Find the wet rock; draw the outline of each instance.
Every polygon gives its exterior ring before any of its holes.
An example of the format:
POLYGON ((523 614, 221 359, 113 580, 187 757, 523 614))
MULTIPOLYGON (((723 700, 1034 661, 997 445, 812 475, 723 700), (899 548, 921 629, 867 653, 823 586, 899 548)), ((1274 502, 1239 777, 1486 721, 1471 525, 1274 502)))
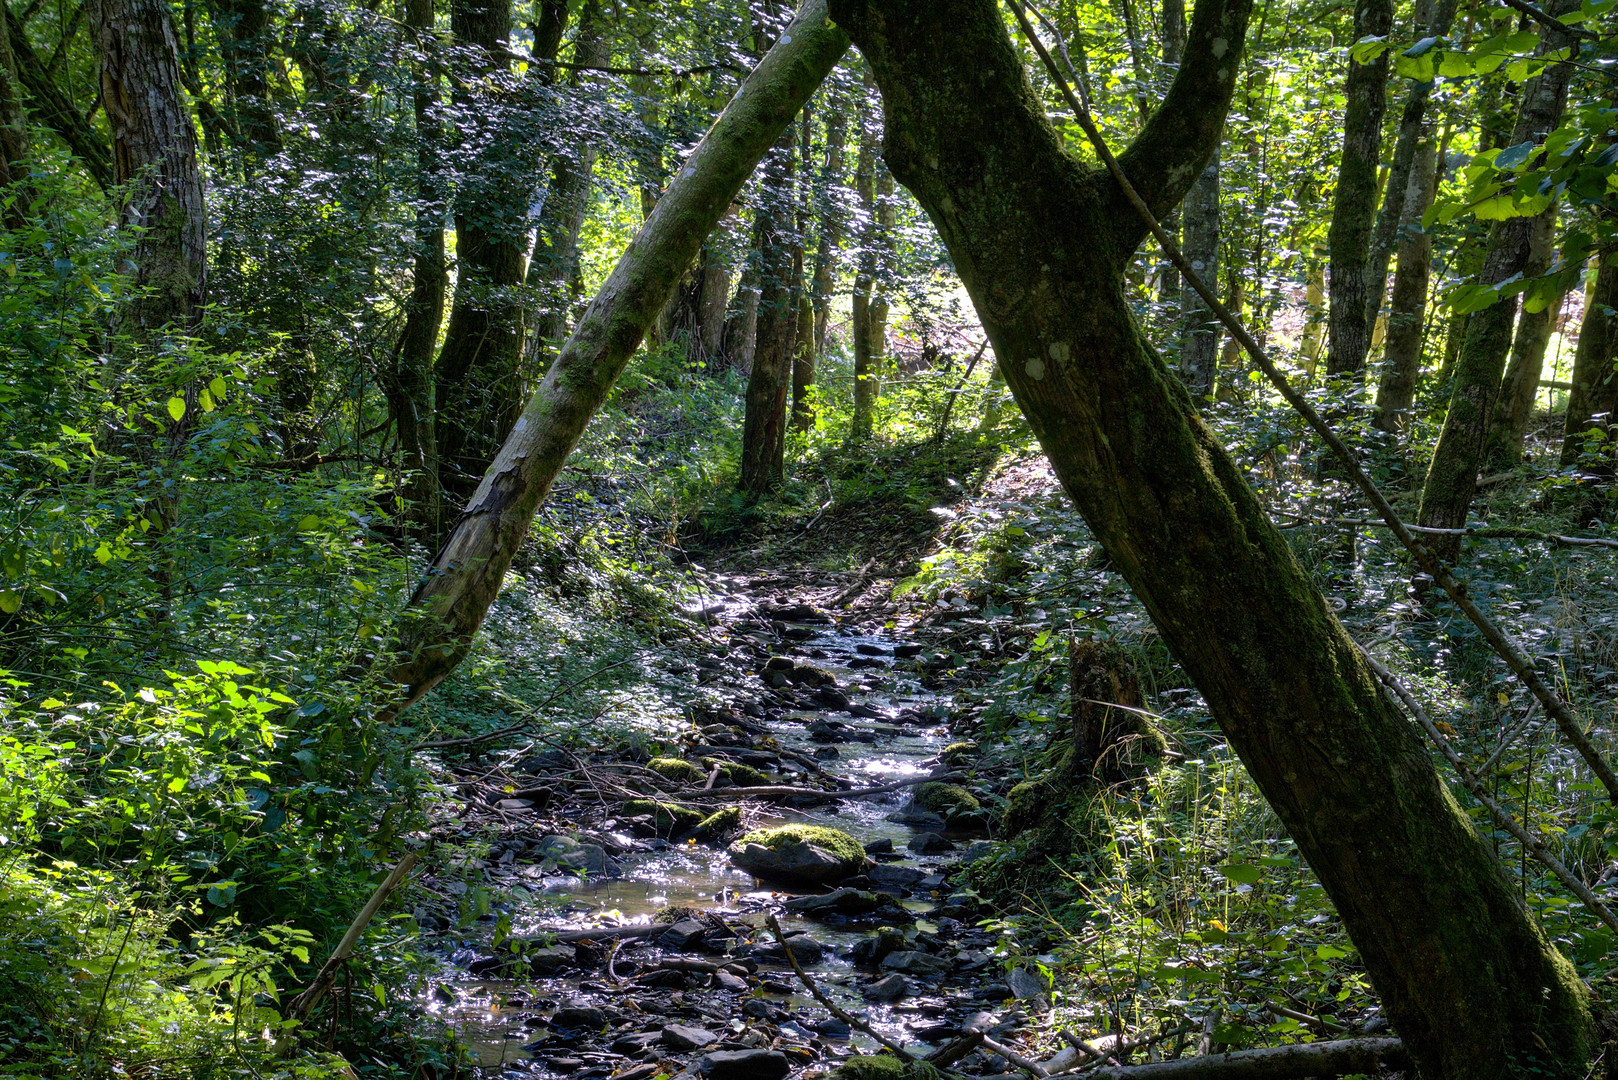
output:
POLYGON ((877 657, 889 655, 893 651, 884 646, 868 643, 860 643, 855 646, 855 651, 862 656, 877 657))
POLYGON ((862 918, 878 918, 892 922, 914 922, 914 916, 890 896, 849 887, 844 887, 822 895, 800 897, 789 901, 784 905, 787 910, 818 921, 839 922, 862 918))
POLYGON ((1008 974, 1006 982, 1013 995, 1020 1000, 1029 1001, 1042 1010, 1050 1007, 1047 984, 1044 978, 1028 971, 1018 966, 1008 974))
POLYGON ((561 945, 553 947, 535 949, 525 953, 532 976, 540 978, 550 977, 576 965, 576 951, 571 946, 561 945))
POLYGON ((610 1052, 621 1055, 631 1057, 643 1053, 659 1042, 662 1036, 661 1031, 652 1031, 648 1032, 640 1032, 622 1036, 614 1040, 609 1047, 610 1052))
POLYGON ((963 865, 969 864, 981 861, 994 855, 1004 846, 1000 843, 993 841, 980 841, 969 844, 960 858, 963 865))
POLYGON ((850 708, 850 701, 847 695, 837 688, 830 686, 822 686, 813 693, 812 700, 818 704, 833 709, 846 710, 850 708))
POLYGON ((556 835, 547 835, 537 842, 534 849, 543 862, 552 864, 554 868, 565 871, 583 871, 590 874, 617 874, 621 868, 600 845, 582 843, 571 837, 556 835))
POLYGON ((673 1024, 664 1027, 661 1032, 661 1043, 677 1051, 686 1051, 702 1049, 718 1041, 719 1036, 713 1032, 699 1027, 673 1024))
POLYGON ((775 656, 767 660, 764 666, 764 671, 772 671, 789 672, 793 670, 796 665, 792 659, 788 657, 775 656))
POLYGON ((707 932, 703 924, 695 920, 684 919, 675 922, 656 940, 659 946, 666 949, 683 950, 701 941, 707 932))
POLYGON ((817 826, 790 825, 782 827, 754 830, 732 843, 728 849, 732 863, 756 876, 809 884, 833 884, 864 869, 865 850, 853 837, 837 830, 817 826))
POLYGON ((913 803, 909 803, 900 810, 887 815, 886 820, 937 831, 942 830, 946 825, 943 816, 917 806, 913 803))
POLYGON ((786 675, 793 685, 812 689, 832 687, 836 687, 836 679, 829 671, 810 665, 797 665, 786 675))
POLYGON ((907 846, 911 851, 921 855, 928 855, 937 854, 954 850, 955 844, 940 833, 934 832, 921 832, 911 839, 907 846))
POLYGON ((927 876, 925 872, 917 868, 903 865, 879 864, 867 872, 869 878, 875 885, 883 887, 907 888, 915 885, 927 876))
POLYGON ((874 934, 855 943, 851 950, 854 963, 859 966, 875 967, 889 954, 906 948, 906 940, 902 932, 892 927, 881 927, 874 934))
POLYGON ((526 799, 507 798, 498 800, 495 804, 496 808, 508 812, 525 812, 533 810, 535 804, 532 800, 526 799))
POLYGON ((750 1018, 771 1020, 781 1015, 782 1010, 770 1002, 760 998, 753 998, 743 1002, 741 1009, 742 1013, 750 1018))
POLYGON ((557 1009, 551 1018, 549 1026, 553 1028, 576 1029, 594 1032, 599 1031, 605 1027, 607 1022, 606 1014, 602 1009, 582 1004, 571 1004, 557 1009))
POLYGON ((707 815, 702 812, 675 804, 649 799, 633 799, 625 802, 622 813, 631 818, 646 816, 650 817, 659 835, 666 837, 681 834, 699 826, 707 815))
POLYGON ((846 712, 855 717, 876 720, 888 720, 888 715, 878 708, 864 703, 855 703, 846 706, 846 712))
POLYGON ((732 993, 745 993, 749 988, 747 983, 743 978, 722 970, 713 975, 714 983, 717 989, 732 993))
POLYGON ((820 746, 815 749, 812 756, 818 760, 829 760, 841 758, 840 752, 833 746, 820 746))
MULTIPOLYGON (((807 966, 817 964, 824 959, 825 947, 805 934, 789 934, 787 940, 800 964, 807 966)), ((786 955, 783 947, 779 941, 758 942, 749 947, 748 955, 763 960, 779 963, 786 963, 786 955)), ((788 986, 789 992, 797 988, 788 986)))
POLYGON ((926 651, 926 646, 919 643, 907 643, 896 646, 893 650, 893 655, 897 658, 908 658, 920 655, 926 651))
POLYGON ((864 845, 866 853, 871 855, 882 854, 890 854, 894 852, 894 844, 892 838, 880 838, 869 842, 864 845))
POLYGON ((852 737, 853 733, 848 726, 837 721, 819 719, 812 722, 807 729, 810 740, 821 743, 837 743, 848 742, 852 737))
POLYGON ((946 974, 951 968, 951 961, 943 958, 919 951, 909 950, 891 953, 882 959, 880 966, 883 970, 921 976, 946 974))
POLYGON ((791 1070, 790 1060, 782 1052, 760 1049, 718 1051, 703 1056, 695 1062, 696 1072, 707 1080, 783 1080, 791 1070))
POLYGON ((677 758, 659 757, 650 760, 646 766, 651 772, 670 780, 692 784, 702 784, 706 778, 704 770, 694 763, 677 758))
POLYGON ((870 1000, 883 1003, 891 1003, 912 995, 915 991, 909 979, 903 974, 895 972, 877 980, 863 989, 863 996, 870 1000))
POLYGON ((982 807, 975 796, 963 787, 954 784, 932 781, 915 787, 912 801, 917 807, 942 815, 946 820, 966 814, 978 812, 982 807))
POLYGON ((705 817, 690 832, 690 838, 703 842, 718 841, 737 830, 741 824, 743 815, 740 807, 735 806, 722 809, 705 817))

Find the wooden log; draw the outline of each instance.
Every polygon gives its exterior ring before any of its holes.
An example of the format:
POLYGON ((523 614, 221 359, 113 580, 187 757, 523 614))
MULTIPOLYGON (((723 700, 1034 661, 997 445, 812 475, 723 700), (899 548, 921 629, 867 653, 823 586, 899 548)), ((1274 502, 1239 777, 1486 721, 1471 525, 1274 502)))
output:
POLYGON ((1374 1073, 1383 1067, 1406 1068, 1410 1063, 1401 1041, 1396 1038, 1361 1038, 1310 1043, 1204 1055, 1176 1060, 1131 1066, 1105 1066, 1087 1071, 1084 1076, 1098 1080, 1281 1080, 1306 1077, 1326 1077, 1352 1073, 1374 1073))

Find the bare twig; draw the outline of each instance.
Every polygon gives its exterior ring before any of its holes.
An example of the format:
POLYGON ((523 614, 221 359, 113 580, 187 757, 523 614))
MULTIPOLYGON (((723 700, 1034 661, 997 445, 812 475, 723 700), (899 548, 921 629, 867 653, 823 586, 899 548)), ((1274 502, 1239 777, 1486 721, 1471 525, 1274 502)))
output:
POLYGON ((376 889, 353 921, 338 945, 308 988, 292 1000, 288 1009, 289 1016, 301 1022, 306 1019, 330 987, 343 965, 350 956, 367 926, 388 896, 404 879, 419 858, 415 852, 406 854, 376 889))
POLYGON ((1007 0, 1024 34, 1074 112, 1075 117, 1118 186, 1170 260, 1294 410, 1298 412, 1340 460, 1356 486, 1421 567, 1444 590, 1556 722, 1564 738, 1581 755, 1605 789, 1610 800, 1618 804, 1618 775, 1585 735, 1583 725, 1549 685, 1542 680, 1521 648, 1469 596, 1465 585, 1453 576, 1448 567, 1412 532, 1364 470, 1355 454, 1277 367, 1256 339, 1193 269, 1173 239, 1166 233, 1106 144, 1089 113, 1074 94, 1024 12, 1020 0, 1007 0))
POLYGON ((825 995, 810 975, 803 969, 785 935, 775 914, 770 912, 766 919, 768 927, 780 943, 789 965, 814 998, 834 1015, 852 1028, 857 1028, 874 1039, 902 1061, 913 1064, 917 1059, 897 1044, 877 1032, 866 1022, 843 1009, 825 995))
POLYGON ((1544 26, 1570 38, 1584 38, 1592 40, 1600 40, 1600 35, 1586 29, 1573 27, 1550 15, 1537 7, 1522 0, 1500 0, 1507 6, 1527 15, 1544 26))
POLYGON ((563 695, 607 672, 631 663, 643 654, 640 650, 629 656, 597 669, 578 679, 562 685, 545 699, 533 707, 523 719, 511 725, 475 736, 435 740, 416 744, 411 750, 440 749, 473 746, 500 739, 523 730, 533 723, 539 711, 547 707, 563 695))
POLYGON ((1297 1044, 1199 1056, 1171 1061, 1128 1066, 1107 1066, 1090 1071, 1086 1076, 1098 1080, 1279 1080, 1303 1077, 1333 1077, 1348 1073, 1380 1073, 1383 1066, 1404 1067, 1408 1059, 1402 1043, 1398 1038, 1364 1038, 1297 1044))
POLYGON ((1052 1075, 1041 1064, 986 1036, 982 1040, 982 1048, 1003 1058, 1015 1066, 1035 1077, 1042 1078, 1052 1075))
MULTIPOLYGON (((1488 538, 1539 540, 1561 546, 1574 546, 1618 548, 1618 540, 1598 537, 1586 537, 1546 533, 1520 527, 1472 525, 1461 528, 1440 528, 1406 524, 1409 531, 1416 534, 1457 536, 1466 535, 1488 538)), ((1388 528, 1388 522, 1378 520, 1335 517, 1315 519, 1300 517, 1278 528, 1295 528, 1311 524, 1329 524, 1366 527, 1388 528)))
POLYGON ((885 794, 934 781, 945 782, 962 779, 960 774, 950 773, 936 777, 924 776, 870 788, 827 791, 818 789, 779 785, 770 785, 713 789, 693 789, 676 792, 670 797, 682 799, 708 799, 731 800, 752 797, 788 797, 832 801, 885 794))

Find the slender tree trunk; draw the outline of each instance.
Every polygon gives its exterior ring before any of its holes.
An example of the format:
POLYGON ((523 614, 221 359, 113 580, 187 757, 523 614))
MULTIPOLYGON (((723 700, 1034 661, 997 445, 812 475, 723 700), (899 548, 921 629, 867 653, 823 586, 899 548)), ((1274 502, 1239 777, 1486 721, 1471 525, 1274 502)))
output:
POLYGON ((718 246, 717 233, 705 244, 699 260, 700 290, 698 309, 697 344, 701 359, 707 364, 721 352, 731 281, 730 270, 718 246))
POLYGON ((779 486, 784 479, 784 453, 787 399, 792 377, 792 361, 797 321, 797 292, 794 281, 794 261, 801 268, 801 242, 794 223, 794 181, 796 173, 796 126, 791 124, 764 162, 754 226, 761 278, 755 353, 746 391, 739 484, 741 492, 756 498, 779 486))
POLYGON ((737 287, 736 293, 729 307, 723 329, 722 353, 727 366, 743 372, 751 371, 756 345, 760 291, 759 252, 750 246, 737 287))
POLYGON ((122 214, 125 226, 139 231, 134 256, 136 297, 130 308, 140 333, 153 333, 167 326, 187 333, 195 328, 201 316, 206 280, 206 211, 194 124, 182 97, 177 42, 168 6, 164 0, 88 0, 90 23, 100 56, 100 82, 103 101, 112 126, 116 183, 130 186, 122 214))
MULTIPOLYGON (((1145 230, 1107 172, 1076 168, 1039 106, 994 0, 833 0, 832 13, 872 64, 885 101, 887 161, 935 222, 1000 358, 1010 386, 1066 490, 1207 701, 1209 709, 1337 907, 1400 1037, 1427 1080, 1526 1075, 1582 1076, 1595 1048, 1588 990, 1537 924, 1436 771, 1416 729, 1400 716, 1215 434, 1138 330, 1121 279, 1145 230)), ((1197 5, 1179 78, 1120 163, 1152 213, 1160 214, 1179 200, 1213 151, 1230 98, 1249 8, 1246 0, 1203 0, 1197 5)))
POLYGON ((1380 430, 1394 434, 1407 426, 1419 375, 1422 356, 1423 323, 1432 261, 1432 237, 1420 224, 1423 213, 1433 200, 1437 182, 1436 149, 1431 134, 1419 143, 1408 181, 1398 239, 1397 265, 1392 292, 1384 353, 1385 363, 1377 390, 1375 424, 1380 430))
POLYGON ((851 332, 854 357, 854 388, 850 438, 856 442, 868 440, 873 432, 876 391, 871 309, 876 276, 879 221, 876 207, 875 166, 877 120, 868 104, 859 113, 859 137, 856 161, 855 182, 860 224, 857 270, 851 298, 851 332))
POLYGON ((845 227, 846 213, 836 190, 844 178, 847 130, 846 101, 839 99, 831 103, 826 122, 826 159, 817 179, 816 193, 819 241, 813 265, 811 296, 813 312, 813 354, 817 360, 825 354, 831 300, 835 292, 834 265, 845 227))
MULTIPOLYGON (((1165 87, 1177 72, 1184 52, 1186 27, 1184 0, 1162 0, 1160 11, 1160 26, 1163 67, 1166 75, 1165 87)), ((1166 258, 1160 262, 1158 270, 1162 298, 1183 310, 1182 285, 1178 269, 1166 258)), ((1162 226, 1171 237, 1180 238, 1181 211, 1177 208, 1163 218, 1162 226)))
MULTIPOLYGON (((571 156, 565 153, 556 157, 525 280, 539 310, 527 339, 528 367, 536 370, 554 358, 554 342, 559 343, 566 335, 571 304, 571 283, 579 268, 579 239, 589 208, 597 149, 593 140, 583 139, 571 156)), ((610 58, 610 45, 603 34, 598 4, 592 0, 583 7, 574 47, 574 63, 587 66, 606 66, 610 58)), ((592 85, 594 80, 586 71, 576 70, 570 82, 576 88, 592 85)))
POLYGON ((791 401, 792 425, 797 430, 806 430, 812 425, 813 417, 807 398, 815 380, 816 362, 810 280, 806 277, 810 255, 809 236, 814 221, 813 142, 814 127, 811 107, 807 106, 800 117, 799 148, 800 179, 798 184, 797 233, 794 268, 795 319, 793 353, 791 363, 791 401))
MULTIPOLYGON (((527 132, 519 101, 501 101, 484 149, 456 192, 456 284, 448 324, 436 367, 440 488, 460 503, 470 496, 504 436, 520 414, 527 394, 522 361, 526 317, 520 287, 524 282, 531 186, 537 142, 527 132)), ((455 0, 450 10, 456 39, 474 52, 482 79, 496 81, 509 77, 504 55, 510 34, 511 0, 455 0)), ((543 0, 540 39, 533 50, 542 59, 554 59, 566 17, 566 0, 543 0)), ((490 104, 462 92, 455 103, 464 121, 471 124, 490 104)), ((535 65, 536 78, 546 78, 545 65, 535 65)))
POLYGON ((1307 374, 1311 377, 1315 375, 1323 344, 1326 316, 1326 291, 1325 268, 1317 253, 1306 269, 1305 300, 1305 325, 1302 331, 1299 349, 1307 374))
POLYGON ((217 0, 214 17, 219 34, 234 125, 243 143, 254 156, 261 158, 278 152, 282 145, 269 88, 270 63, 269 52, 273 36, 271 13, 264 0, 217 0))
MULTIPOLYGON (((1330 252, 1330 292, 1327 333, 1327 374, 1335 376, 1362 372, 1369 347, 1370 324, 1366 316, 1370 269, 1368 262, 1377 201, 1382 119, 1385 110, 1389 57, 1386 52, 1367 65, 1350 60, 1345 88, 1346 104, 1343 141, 1328 241, 1330 252)), ((1393 0, 1355 0, 1354 39, 1387 35, 1392 28, 1393 0)))
MULTIPOLYGON (((1419 517, 1421 526, 1453 529, 1463 527, 1476 491, 1477 475, 1484 459, 1488 429, 1500 391, 1518 303, 1515 295, 1469 315, 1457 360, 1449 407, 1423 488, 1419 517)), ((1541 140, 1561 123, 1572 66, 1564 62, 1547 66, 1524 87, 1511 144, 1541 140)), ((1514 218, 1492 225, 1479 281, 1491 287, 1523 272, 1529 264, 1534 223, 1532 218, 1514 218)), ((1461 551, 1459 534, 1433 537, 1432 546, 1445 561, 1453 561, 1461 551)), ((1546 29, 1541 38, 1539 53, 1558 50, 1569 44, 1558 31, 1546 29)), ((1550 0, 1547 10, 1553 15, 1566 12, 1577 0, 1550 0)))
MULTIPOLYGON (((1531 422, 1549 339, 1564 298, 1558 289, 1538 311, 1523 310, 1519 316, 1501 392, 1496 401, 1485 450, 1485 464, 1490 468, 1507 469, 1517 464, 1522 460, 1524 439, 1531 422)), ((1530 253, 1523 272, 1525 276, 1535 277, 1548 273, 1553 263, 1557 210, 1554 204, 1547 212, 1533 219, 1530 238, 1530 253)))
POLYGON ((1618 353, 1618 333, 1615 326, 1618 304, 1618 260, 1609 255, 1599 263, 1592 293, 1586 305, 1575 355, 1564 425, 1564 437, 1560 458, 1563 467, 1574 465, 1585 447, 1585 437, 1591 429, 1609 430, 1618 407, 1618 373, 1614 369, 1614 358, 1618 353))
MULTIPOLYGON (((443 521, 438 479, 435 396, 433 370, 448 283, 444 222, 447 208, 441 168, 441 131, 435 111, 439 103, 437 70, 430 60, 417 66, 413 96, 417 154, 415 243, 412 290, 406 306, 406 319, 384 387, 398 438, 400 455, 407 474, 402 491, 408 507, 407 516, 420 537, 433 540, 442 535, 443 521)), ((408 0, 405 23, 417 36, 418 48, 434 28, 434 0, 408 0)))
POLYGON ((464 656, 496 596, 513 556, 552 483, 677 282, 761 158, 778 139, 849 46, 846 34, 828 21, 825 0, 807 0, 785 34, 756 67, 675 178, 579 322, 511 432, 478 489, 411 598, 401 626, 401 659, 389 673, 401 695, 384 720, 413 703, 450 673, 464 656))
MULTIPOLYGON (((1402 111, 1394 152, 1385 183, 1385 195, 1371 243, 1367 273, 1366 324, 1374 326, 1378 319, 1387 285, 1389 265, 1402 223, 1408 218, 1404 211, 1410 187, 1410 179, 1420 143, 1429 138, 1431 125, 1424 123, 1433 82, 1410 83, 1402 111)), ((1415 38, 1448 35, 1455 15, 1456 0, 1418 0, 1415 22, 1415 38)))
MULTIPOLYGON (((1219 276, 1220 217, 1219 212, 1219 154, 1216 148, 1212 158, 1201 171, 1183 205, 1184 225, 1184 253, 1191 266, 1205 281, 1217 284, 1219 276)), ((1180 376, 1195 401, 1203 402, 1213 395, 1217 378, 1219 346, 1222 330, 1212 312, 1192 288, 1184 287, 1181 296, 1182 318, 1180 332, 1180 376)))
MULTIPOLYGON (((0 15, 0 188, 10 188, 13 183, 21 181, 25 174, 24 160, 27 155, 27 120, 23 102, 23 93, 15 57, 10 41, 10 19, 0 15)), ((21 207, 14 207, 6 220, 9 227, 19 227, 22 223, 21 207)), ((12 192, 20 198, 21 192, 12 192)))
POLYGON ((57 86, 46 62, 35 53, 28 42, 23 22, 12 13, 9 5, 0 5, 0 16, 7 20, 9 41, 19 79, 24 89, 27 107, 39 121, 57 134, 79 160, 93 181, 105 192, 115 183, 113 159, 101 137, 68 95, 57 86))

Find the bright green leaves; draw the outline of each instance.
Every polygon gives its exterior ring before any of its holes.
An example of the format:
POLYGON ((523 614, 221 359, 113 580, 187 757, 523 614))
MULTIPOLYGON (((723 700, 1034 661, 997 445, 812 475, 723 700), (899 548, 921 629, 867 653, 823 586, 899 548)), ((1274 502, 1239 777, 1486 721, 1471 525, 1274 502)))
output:
POLYGON ((184 419, 187 411, 187 406, 184 398, 180 396, 173 396, 168 399, 166 408, 169 416, 173 422, 178 423, 184 419))

